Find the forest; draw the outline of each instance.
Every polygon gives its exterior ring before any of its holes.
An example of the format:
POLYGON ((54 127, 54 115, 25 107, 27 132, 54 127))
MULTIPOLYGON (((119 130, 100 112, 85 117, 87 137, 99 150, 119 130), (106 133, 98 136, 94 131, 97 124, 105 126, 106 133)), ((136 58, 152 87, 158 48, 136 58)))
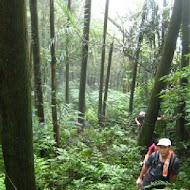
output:
MULTIPOLYGON (((0 190, 135 190, 140 189, 136 183, 140 173, 145 154, 152 143, 162 138, 167 138, 171 140, 171 147, 180 164, 179 174, 173 184, 164 181, 165 189, 182 190, 190 190, 190 86, 188 82, 190 77, 190 0, 58 0, 0 0, 0 190), (136 119, 143 112, 145 116, 142 125, 136 123, 136 119)), ((162 144, 159 150, 161 155, 162 144)))

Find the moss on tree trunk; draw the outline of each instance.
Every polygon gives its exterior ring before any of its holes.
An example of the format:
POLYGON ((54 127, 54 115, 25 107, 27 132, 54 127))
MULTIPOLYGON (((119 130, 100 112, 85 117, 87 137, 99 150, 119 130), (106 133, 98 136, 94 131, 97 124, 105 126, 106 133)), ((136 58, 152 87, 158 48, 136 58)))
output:
POLYGON ((6 179, 5 181, 7 190, 19 189, 35 190, 34 164, 33 157, 33 144, 32 127, 31 104, 30 74, 28 54, 27 32, 26 25, 26 8, 25 1, 21 0, 6 1, 0 1, 0 53, 0 105, 0 114, 2 129, 2 145, 6 179))

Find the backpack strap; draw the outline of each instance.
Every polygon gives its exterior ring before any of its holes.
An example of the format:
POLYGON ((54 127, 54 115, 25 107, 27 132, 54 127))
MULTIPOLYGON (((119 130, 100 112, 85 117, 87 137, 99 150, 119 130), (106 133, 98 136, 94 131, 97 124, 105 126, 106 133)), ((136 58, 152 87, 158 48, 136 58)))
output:
POLYGON ((152 167, 153 166, 157 165, 159 158, 159 152, 157 150, 155 153, 154 159, 152 163, 152 167))
POLYGON ((156 159, 157 163, 159 159, 159 153, 160 152, 156 151, 156 159))
POLYGON ((169 169, 172 170, 176 157, 172 152, 171 154, 171 158, 170 162, 169 169))
POLYGON ((156 151, 155 159, 157 163, 159 159, 159 153, 160 152, 156 151))

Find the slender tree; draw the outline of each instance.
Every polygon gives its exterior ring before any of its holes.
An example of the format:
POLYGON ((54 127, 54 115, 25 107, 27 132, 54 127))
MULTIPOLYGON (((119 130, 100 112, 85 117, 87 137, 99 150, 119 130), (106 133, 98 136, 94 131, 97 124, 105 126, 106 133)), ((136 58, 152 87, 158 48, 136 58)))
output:
POLYGON ((78 120, 80 124, 84 125, 84 121, 85 105, 85 97, 86 79, 87 68, 88 56, 88 51, 89 33, 90 27, 91 9, 91 0, 86 0, 85 2, 84 19, 83 39, 82 50, 82 61, 81 68, 80 81, 79 98, 79 116, 78 120))
MULTIPOLYGON (((190 22, 190 1, 188 0, 182 0, 182 50, 181 67, 182 69, 187 66, 189 65, 189 58, 185 56, 190 53, 190 47, 189 49, 190 39, 190 28, 189 30, 190 22)), ((187 133, 185 131, 185 125, 187 122, 185 119, 186 114, 185 111, 185 102, 183 98, 183 96, 181 100, 178 104, 177 112, 179 115, 176 122, 176 140, 178 148, 180 148, 180 142, 184 141, 187 133)), ((186 77, 182 77, 180 81, 180 84, 183 89, 186 90, 187 88, 188 81, 186 77)))
MULTIPOLYGON (((69 60, 69 53, 68 49, 69 41, 69 36, 67 30, 66 32, 66 87, 65 100, 68 105, 69 103, 69 72, 70 68, 68 67, 70 67, 69 60)), ((68 4, 67 7, 70 12, 71 9, 71 0, 68 0, 68 4)), ((67 29, 69 28, 69 19, 67 19, 67 29)))
POLYGON ((166 32, 166 27, 167 29, 166 22, 166 18, 168 17, 167 13, 168 14, 166 10, 165 11, 166 7, 166 0, 163 0, 163 7, 162 22, 161 37, 161 48, 160 49, 162 50, 164 43, 166 32))
MULTIPOLYGON (((55 47, 55 43, 51 43, 51 70, 52 94, 52 116, 53 126, 54 138, 58 146, 59 142, 59 127, 57 117, 57 109, 56 92, 56 62, 55 47)), ((50 37, 52 40, 55 36, 54 19, 54 0, 50 0, 50 37)))
POLYGON ((147 10, 147 0, 144 3, 142 14, 142 17, 140 26, 140 30, 138 39, 137 44, 135 55, 135 59, 133 68, 132 77, 131 90, 129 104, 129 112, 132 112, 133 108, 133 100, 135 88, 136 78, 137 72, 137 68, 139 60, 139 56, 141 48, 141 46, 143 39, 144 32, 143 29, 144 24, 147 10))
POLYGON ((108 89, 110 75, 111 65, 112 60, 113 46, 113 41, 110 45, 109 55, 108 60, 107 75, 105 87, 104 100, 103 105, 103 109, 102 113, 105 118, 106 108, 107 99, 108 89))
POLYGON ((43 100, 42 85, 41 78, 40 59, 40 46, 39 41, 38 22, 38 16, 37 5, 37 1, 35 0, 30 0, 31 21, 31 26, 32 44, 33 62, 34 74, 34 78, 35 96, 35 105, 37 109, 37 114, 40 122, 44 122, 44 117, 43 100))
POLYGON ((102 103, 103 91, 104 75, 104 70, 105 54, 105 44, 106 40, 107 28, 108 14, 109 4, 109 0, 106 0, 105 8, 104 25, 103 37, 102 46, 101 64, 100 76, 99 93, 99 100, 98 115, 99 121, 101 124, 102 114, 102 103))
POLYGON ((14 0, 10 1, 2 0, 0 2, 0 74, 0 121, 2 140, 2 146, 5 170, 5 184, 7 190, 23 189, 32 190, 36 190, 35 183, 33 149, 32 117, 31 114, 31 98, 30 75, 27 29, 26 18, 26 1, 22 0, 14 0))
POLYGON ((176 47, 176 42, 178 35, 180 27, 181 20, 182 6, 182 2, 178 0, 175 0, 173 10, 169 27, 167 35, 165 41, 162 53, 162 57, 158 67, 158 71, 157 71, 152 91, 150 100, 145 118, 143 125, 142 130, 139 137, 139 144, 142 145, 147 146, 151 144, 152 142, 153 135, 155 124, 159 110, 160 106, 161 100, 159 97, 159 93, 166 87, 166 82, 161 80, 160 79, 164 76, 168 75, 170 71, 172 59, 173 59, 174 51, 176 47))

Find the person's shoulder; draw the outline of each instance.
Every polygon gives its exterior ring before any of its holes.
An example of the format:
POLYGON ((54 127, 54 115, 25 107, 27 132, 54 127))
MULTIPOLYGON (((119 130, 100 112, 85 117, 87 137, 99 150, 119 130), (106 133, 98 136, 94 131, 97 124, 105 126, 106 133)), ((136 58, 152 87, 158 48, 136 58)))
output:
POLYGON ((174 154, 173 153, 174 159, 175 162, 179 162, 179 158, 174 154))
POLYGON ((152 160, 154 160, 159 156, 159 152, 157 151, 155 152, 154 152, 148 157, 152 160))
POLYGON ((172 157, 175 159, 179 160, 179 159, 173 150, 171 152, 172 157))
POLYGON ((158 158, 158 154, 160 153, 157 152, 155 152, 151 154, 148 158, 145 163, 145 165, 149 166, 153 164, 155 162, 157 162, 158 158))
POLYGON ((159 153, 160 152, 156 151, 151 154, 154 158, 155 157, 159 155, 159 153))
POLYGON ((170 161, 174 162, 172 164, 176 165, 177 164, 178 165, 180 161, 178 160, 180 159, 176 156, 177 155, 172 153, 172 160, 170 161))

